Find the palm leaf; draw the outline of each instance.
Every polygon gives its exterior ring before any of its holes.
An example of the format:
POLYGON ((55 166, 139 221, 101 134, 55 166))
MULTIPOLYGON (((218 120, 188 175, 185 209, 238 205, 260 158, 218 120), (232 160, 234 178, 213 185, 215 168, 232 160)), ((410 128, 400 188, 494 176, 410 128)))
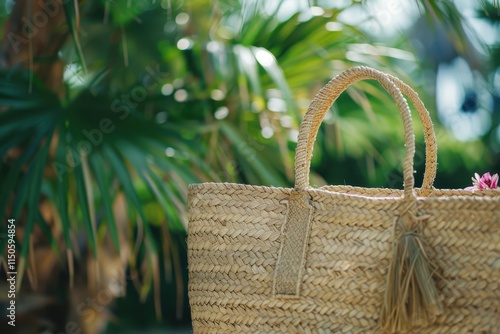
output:
MULTIPOLYGON (((248 171, 247 175, 252 175, 254 172, 256 176, 257 174, 259 180, 265 184, 272 184, 278 186, 282 186, 286 184, 282 177, 281 177, 274 171, 262 161, 260 159, 258 154, 245 154, 240 153, 238 154, 242 161, 246 163, 241 165, 248 171), (248 169, 246 165, 252 168, 248 169)), ((241 137, 236 129, 231 125, 225 122, 221 122, 220 127, 221 131, 225 134, 235 147, 247 147, 248 145, 241 137)))
POLYGON ((79 10, 77 4, 76 6, 77 1, 68 0, 63 2, 63 6, 66 16, 66 21, 68 25, 79 61, 82 66, 84 73, 87 73, 87 66, 84 57, 83 52, 78 35, 80 17, 79 16, 79 10))
MULTIPOLYGON (((44 168, 48 157, 48 152, 50 145, 50 140, 46 140, 36 155, 33 162, 34 167, 33 172, 34 170, 33 178, 30 182, 29 187, 29 192, 27 200, 27 215, 26 224, 24 228, 24 236, 20 252, 21 256, 20 267, 18 269, 18 275, 19 277, 17 283, 19 288, 21 283, 25 268, 25 265, 21 265, 26 263, 26 258, 28 253, 30 240, 32 233, 35 220, 39 211, 39 201, 44 168)), ((48 137, 51 138, 52 131, 48 137)))
POLYGON ((19 176, 21 172, 23 167, 33 155, 37 149, 42 139, 50 129, 45 130, 47 131, 40 131, 35 137, 28 148, 24 151, 22 155, 18 158, 10 169, 6 176, 4 185, 0 191, 0 211, 4 216, 9 202, 10 196, 13 191, 19 176))
POLYGON ((104 162, 100 154, 92 154, 90 158, 90 162, 92 167, 95 178, 99 187, 104 211, 108 225, 110 235, 113 242, 118 252, 120 252, 120 243, 117 229, 116 224, 115 217, 112 211, 112 201, 111 197, 109 193, 110 185, 104 171, 106 170, 104 162))
POLYGON ((67 251, 72 249, 72 242, 70 234, 70 228, 71 230, 68 208, 68 187, 69 179, 67 171, 65 169, 61 174, 56 168, 57 165, 66 167, 67 149, 65 140, 67 132, 65 123, 64 121, 59 123, 58 142, 56 152, 56 160, 52 163, 52 167, 56 170, 57 182, 57 205, 60 217, 61 217, 61 223, 67 251))
POLYGON ((73 153, 73 160, 75 165, 74 170, 74 175, 76 183, 77 196, 83 224, 86 231, 93 257, 97 259, 96 232, 89 206, 88 196, 86 184, 86 180, 82 166, 82 162, 74 159, 82 159, 82 157, 75 157, 76 153, 73 153))

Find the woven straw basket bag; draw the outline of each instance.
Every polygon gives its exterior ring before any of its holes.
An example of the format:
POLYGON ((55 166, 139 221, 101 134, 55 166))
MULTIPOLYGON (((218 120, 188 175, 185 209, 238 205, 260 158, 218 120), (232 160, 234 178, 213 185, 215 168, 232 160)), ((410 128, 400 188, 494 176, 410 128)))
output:
POLYGON ((500 333, 500 191, 439 190, 432 187, 436 172, 436 140, 429 114, 415 92, 397 78, 367 67, 354 67, 338 75, 322 88, 312 102, 300 127, 295 162, 295 187, 290 189, 225 183, 210 183, 189 185, 188 261, 189 265, 189 295, 194 333, 500 333), (322 119, 338 96, 351 84, 362 79, 375 79, 387 90, 396 102, 403 120, 406 152, 403 163, 404 190, 372 189, 347 186, 330 186, 314 189, 309 186, 309 171, 314 141, 322 119), (414 188, 413 165, 415 146, 410 110, 403 93, 414 103, 424 127, 426 143, 426 169, 422 189, 414 188))

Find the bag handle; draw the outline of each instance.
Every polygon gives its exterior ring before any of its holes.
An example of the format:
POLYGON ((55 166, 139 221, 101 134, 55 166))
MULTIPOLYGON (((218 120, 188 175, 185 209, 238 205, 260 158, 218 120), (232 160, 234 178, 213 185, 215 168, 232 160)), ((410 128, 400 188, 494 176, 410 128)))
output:
POLYGON ((336 76, 320 90, 311 103, 300 127, 295 159, 295 189, 299 191, 304 190, 309 187, 309 171, 313 147, 319 127, 326 113, 338 97, 347 87, 356 82, 365 79, 373 79, 378 81, 389 93, 397 103, 403 121, 405 136, 406 153, 403 164, 404 186, 404 197, 413 197, 414 180, 413 173, 413 160, 415 152, 415 143, 410 110, 406 101, 401 93, 405 94, 413 103, 419 114, 424 129, 426 148, 426 158, 424 178, 422 188, 426 190, 431 190, 436 175, 437 161, 437 149, 435 135, 431 118, 427 110, 415 91, 401 80, 393 76, 365 66, 359 66, 351 68, 336 76))
POLYGON ((314 210, 307 191, 309 184, 309 170, 314 142, 320 125, 326 112, 344 90, 351 84, 363 79, 375 79, 388 91, 398 106, 403 122, 406 152, 403 162, 404 189, 399 215, 395 217, 393 251, 387 274, 386 291, 379 320, 381 329, 395 334, 409 329, 416 325, 425 325, 431 322, 442 313, 443 308, 433 276, 437 267, 427 255, 427 246, 422 232, 423 222, 428 218, 418 210, 417 198, 414 192, 413 161, 415 153, 415 140, 409 106, 402 94, 403 92, 414 102, 424 126, 426 141, 426 169, 423 188, 430 192, 436 172, 436 157, 437 153, 435 137, 429 114, 415 92, 397 78, 368 67, 353 67, 336 76, 322 88, 313 100, 301 124, 295 158, 295 189, 288 198, 286 218, 282 228, 283 238, 277 261, 273 285, 273 294, 278 297, 292 298, 300 296, 300 287, 304 265, 306 260, 308 240, 314 210))

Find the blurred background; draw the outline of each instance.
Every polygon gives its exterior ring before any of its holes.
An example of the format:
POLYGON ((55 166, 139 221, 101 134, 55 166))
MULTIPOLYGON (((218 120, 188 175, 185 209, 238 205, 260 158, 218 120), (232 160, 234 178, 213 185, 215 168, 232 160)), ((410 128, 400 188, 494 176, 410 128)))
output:
MULTIPOLYGON (((499 2, 495 0, 390 0, 384 1, 324 0, 281 1, 247 0, 3 0, 0 9, 2 43, 0 49, 0 195, 1 230, 0 313, 5 320, 7 297, 6 267, 7 219, 16 218, 17 273, 16 328, 0 323, 1 333, 147 333, 159 332, 188 333, 190 329, 186 261, 187 184, 202 182, 231 182, 284 187, 293 187, 294 149, 301 119, 315 93, 332 77, 353 65, 367 65, 398 76, 417 90, 434 119, 439 150, 436 188, 463 188, 470 186, 473 173, 500 172, 500 103, 499 2)), ((364 81, 347 90, 327 114, 316 143, 312 165, 311 185, 342 184, 375 187, 402 188, 401 160, 404 153, 402 124, 395 104, 376 82, 364 81)), ((422 129, 417 118, 414 122, 418 147, 415 162, 417 185, 421 183, 425 156, 422 129)))

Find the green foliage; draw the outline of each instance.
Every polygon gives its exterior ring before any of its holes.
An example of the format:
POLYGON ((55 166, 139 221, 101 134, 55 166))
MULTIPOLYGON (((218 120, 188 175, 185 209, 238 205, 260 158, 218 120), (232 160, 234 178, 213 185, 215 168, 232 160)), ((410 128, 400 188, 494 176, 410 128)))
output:
MULTIPOLYGON (((265 1, 117 1, 87 0, 77 12, 72 1, 64 6, 72 40, 62 53, 68 65, 65 75, 66 94, 61 99, 36 81, 32 92, 28 95, 29 75, 17 69, 2 73, 0 83, 0 153, 4 158, 1 165, 0 211, 3 219, 27 213, 21 255, 26 259, 31 231, 38 225, 58 252, 79 246, 72 243, 74 234, 83 234, 93 256, 99 259, 98 246, 106 241, 107 233, 117 251, 121 252, 120 235, 124 222, 117 219, 113 206, 119 195, 125 195, 127 206, 125 228, 131 246, 135 251, 130 260, 131 267, 143 262, 141 297, 147 296, 158 274, 157 255, 161 252, 167 268, 173 256, 162 242, 168 242, 168 232, 186 229, 187 184, 206 181, 292 186, 294 140, 302 115, 314 93, 331 77, 352 65, 366 64, 397 75, 406 73, 405 82, 412 74, 405 70, 417 67, 407 51, 375 45, 358 27, 338 22, 338 15, 357 3, 349 3, 342 7, 324 7, 321 15, 304 16, 300 12, 280 21, 276 15, 280 7, 270 11, 265 1), (39 212, 39 202, 43 199, 55 205, 60 219, 62 238, 56 239, 39 212), (364 49, 366 62, 352 62, 346 53, 364 49), (16 148, 20 156, 10 155, 16 148)), ((377 83, 363 82, 349 89, 331 109, 319 134, 313 161, 312 185, 341 184, 400 187, 400 182, 392 182, 401 168, 403 135, 396 105, 377 83)), ((457 147, 457 141, 448 138, 442 148, 445 158, 440 165, 444 174, 450 171, 457 177, 465 171, 478 171, 491 162, 469 157, 470 152, 457 147)), ((453 17, 452 26, 459 26, 461 18, 449 2, 422 1, 427 10, 453 17)), ((479 141, 468 148, 488 152, 488 146, 479 141)), ((421 129, 415 121, 418 140, 422 141, 421 129)), ((422 176, 423 160, 415 165, 422 176)), ((408 48, 408 42, 403 40, 401 48, 408 48)), ((5 248, 5 239, 1 239, 1 249, 5 248)))

